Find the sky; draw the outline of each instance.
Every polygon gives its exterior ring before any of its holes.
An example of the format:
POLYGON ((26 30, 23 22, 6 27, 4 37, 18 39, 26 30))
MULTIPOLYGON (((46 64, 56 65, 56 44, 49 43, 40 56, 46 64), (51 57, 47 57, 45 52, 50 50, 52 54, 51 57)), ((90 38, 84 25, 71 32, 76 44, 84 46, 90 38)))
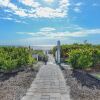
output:
POLYGON ((56 45, 56 43, 59 39, 60 40, 62 44, 82 43, 86 40, 90 43, 96 44, 100 44, 100 0, 0 0, 0 45, 56 45))

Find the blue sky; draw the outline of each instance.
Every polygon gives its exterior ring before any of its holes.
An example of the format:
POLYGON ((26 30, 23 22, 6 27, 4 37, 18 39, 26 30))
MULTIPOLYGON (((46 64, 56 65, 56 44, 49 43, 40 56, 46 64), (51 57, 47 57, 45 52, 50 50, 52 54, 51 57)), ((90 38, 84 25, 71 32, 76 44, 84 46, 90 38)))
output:
POLYGON ((95 44, 100 44, 100 0, 0 0, 0 44, 4 44, 11 45, 11 44, 18 45, 55 45, 57 40, 61 40, 62 44, 70 43, 74 43, 74 42, 78 43, 82 43, 84 40, 88 40, 88 42, 95 44))

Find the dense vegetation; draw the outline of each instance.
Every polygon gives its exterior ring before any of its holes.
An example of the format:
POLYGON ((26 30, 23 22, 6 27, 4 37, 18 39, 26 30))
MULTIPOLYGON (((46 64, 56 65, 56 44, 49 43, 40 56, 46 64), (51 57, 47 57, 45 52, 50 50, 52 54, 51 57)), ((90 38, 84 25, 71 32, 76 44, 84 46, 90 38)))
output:
POLYGON ((35 62, 35 60, 32 56, 32 50, 30 48, 20 47, 0 47, 0 71, 11 71, 20 67, 23 65, 30 65, 35 62))
MULTIPOLYGON (((97 66, 99 66, 100 68, 100 46, 98 45, 94 45, 86 43, 87 44, 78 44, 66 45, 62 45, 61 48, 61 59, 62 57, 64 61, 71 64, 73 68, 78 69, 82 69, 93 68, 97 66)), ((55 52, 56 48, 56 46, 53 50, 53 54, 55 52)))
POLYGON ((45 53, 41 50, 33 50, 33 55, 36 54, 38 55, 38 60, 41 61, 45 61, 43 60, 48 59, 48 57, 46 53, 45 53))

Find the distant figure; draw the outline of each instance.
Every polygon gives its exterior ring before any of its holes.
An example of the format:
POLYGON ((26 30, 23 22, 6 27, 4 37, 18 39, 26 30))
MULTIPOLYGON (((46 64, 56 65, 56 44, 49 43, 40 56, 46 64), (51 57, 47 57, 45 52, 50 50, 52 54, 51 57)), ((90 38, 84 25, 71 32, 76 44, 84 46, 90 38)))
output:
POLYGON ((45 56, 44 59, 45 66, 46 65, 48 60, 48 56, 45 56))

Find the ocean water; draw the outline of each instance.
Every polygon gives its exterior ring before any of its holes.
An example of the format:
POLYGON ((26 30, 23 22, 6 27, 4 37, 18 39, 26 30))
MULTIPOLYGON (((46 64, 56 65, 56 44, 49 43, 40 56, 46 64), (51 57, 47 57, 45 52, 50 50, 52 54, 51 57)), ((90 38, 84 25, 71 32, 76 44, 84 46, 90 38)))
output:
MULTIPOLYGON (((50 50, 56 45, 30 45, 31 48, 33 48, 35 50, 50 50)), ((0 45, 0 47, 4 46, 8 47, 9 46, 22 47, 29 47, 30 46, 29 45, 0 45)))

